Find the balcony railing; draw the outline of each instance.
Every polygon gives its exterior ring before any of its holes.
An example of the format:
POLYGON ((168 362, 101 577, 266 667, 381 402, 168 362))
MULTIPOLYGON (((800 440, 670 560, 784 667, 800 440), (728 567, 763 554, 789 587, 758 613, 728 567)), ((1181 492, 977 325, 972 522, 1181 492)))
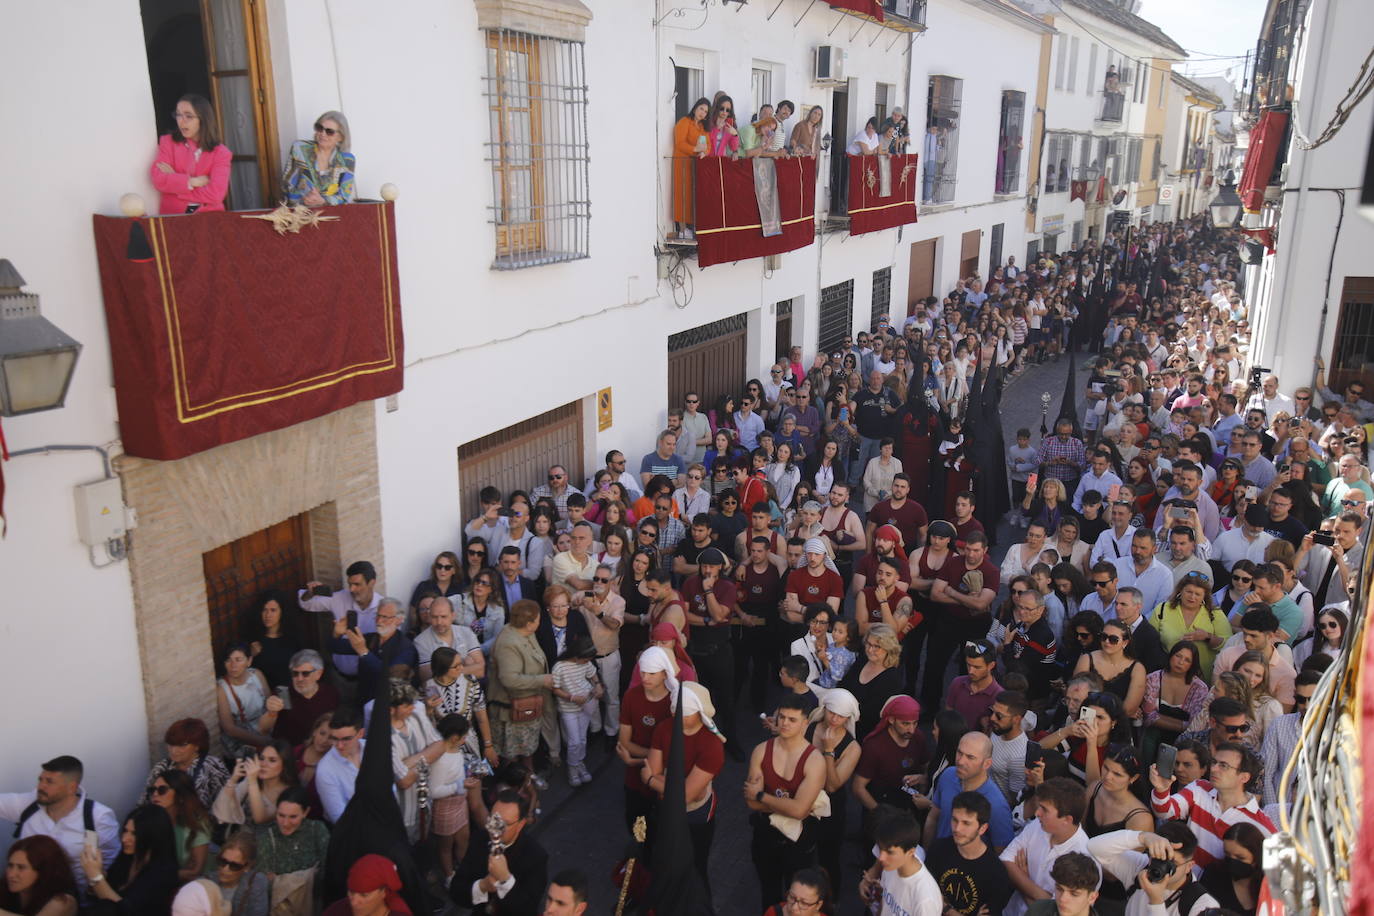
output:
POLYGON ((926 23, 926 0, 883 0, 882 5, 886 19, 890 21, 895 18, 910 26, 917 26, 924 30, 926 23))
POLYGON ((1122 121, 1125 107, 1125 94, 1119 91, 1104 90, 1102 94, 1102 104, 1098 121, 1118 123, 1122 121))
POLYGON ((1014 147, 999 152, 997 166, 995 173, 995 194, 1013 194, 1019 190, 1020 155, 1020 149, 1014 147))

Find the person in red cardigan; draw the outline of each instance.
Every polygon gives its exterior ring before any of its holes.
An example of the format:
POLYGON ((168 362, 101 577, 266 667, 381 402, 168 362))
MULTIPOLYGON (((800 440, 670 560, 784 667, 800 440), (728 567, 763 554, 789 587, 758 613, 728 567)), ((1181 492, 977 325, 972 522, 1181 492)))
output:
POLYGON ((209 100, 195 94, 187 94, 178 99, 175 111, 175 129, 159 139, 156 159, 150 168, 151 181, 161 195, 158 213, 164 215, 191 213, 199 211, 224 210, 229 184, 232 153, 220 140, 216 117, 209 100))

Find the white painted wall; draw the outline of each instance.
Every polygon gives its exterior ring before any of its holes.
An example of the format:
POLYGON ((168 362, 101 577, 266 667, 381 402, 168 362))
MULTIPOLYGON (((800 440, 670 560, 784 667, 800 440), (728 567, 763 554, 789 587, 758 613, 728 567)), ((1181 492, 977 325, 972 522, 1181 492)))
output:
MULTIPOLYGON (((794 298, 793 339, 814 355, 819 289, 853 278, 855 329, 870 321, 873 270, 892 266, 893 318, 904 314, 910 243, 942 235, 936 291, 953 285, 962 231, 1006 223, 1003 256, 1024 254, 1023 199, 991 200, 1000 91, 1017 88, 1034 104, 1039 34, 960 0, 935 0, 929 15, 932 32, 916 42, 917 72, 908 79, 908 38, 818 6, 796 27, 808 0, 787 0, 769 23, 770 4, 709 8, 705 26, 655 31, 646 5, 597 2, 585 45, 590 106, 591 257, 579 262, 507 272, 490 271, 495 239, 486 215, 492 187, 483 151, 488 122, 480 85, 485 47, 472 4, 419 0, 385 10, 359 0, 268 0, 268 15, 282 150, 322 111, 338 107, 351 119, 360 195, 375 197, 382 182, 395 182, 407 373, 396 413, 377 405, 382 509, 388 580, 398 592, 420 577, 435 550, 455 546, 459 527, 456 452, 460 444, 612 385, 616 424, 586 438, 591 465, 612 446, 635 457, 648 451, 666 413, 666 339, 676 332, 738 313, 749 313, 751 370, 772 358, 775 301, 794 298), (666 151, 672 124, 671 80, 661 78, 678 42, 704 52, 711 93, 719 84, 746 100, 753 60, 774 65, 774 96, 828 104, 829 92, 810 85, 810 49, 821 42, 848 46, 852 117, 860 123, 879 81, 912 91, 904 106, 919 134, 929 72, 965 78, 958 204, 904 228, 857 237, 835 234, 782 258, 781 268, 766 276, 760 260, 693 271, 694 295, 679 307, 657 277, 653 251, 666 204, 666 151)), ((0 82, 26 90, 0 94, 0 121, 33 142, 0 144, 0 171, 9 189, 0 247, 42 296, 46 315, 86 345, 66 409, 4 423, 11 449, 58 443, 110 444, 118 436, 90 213, 116 213, 119 195, 132 190, 157 203, 146 177, 156 135, 137 0, 83 0, 78 4, 11 3, 0 7, 0 35, 64 35, 62 56, 41 42, 15 42, 0 62, 0 82)), ((12 704, 5 723, 14 739, 0 747, 0 790, 30 786, 38 762, 62 752, 85 758, 92 791, 124 811, 146 774, 146 723, 127 565, 94 571, 75 535, 71 487, 100 475, 94 455, 17 458, 5 466, 10 532, 0 551, 8 598, 0 623, 0 690, 29 702, 12 704)))
MULTIPOLYGON (((1315 355, 1329 359, 1338 326, 1340 290, 1345 276, 1371 276, 1369 253, 1374 250, 1374 226, 1358 214, 1357 205, 1370 132, 1374 127, 1374 106, 1356 106, 1342 130, 1329 142, 1310 152, 1291 145, 1276 255, 1266 258, 1261 274, 1272 275, 1272 282, 1252 299, 1256 331, 1251 355, 1255 363, 1275 370, 1285 390, 1312 382, 1315 355), (1338 241, 1335 234, 1339 206, 1337 194, 1313 188, 1347 188, 1347 204, 1338 241), (1331 266, 1330 303, 1323 307, 1329 262, 1331 266)), ((1346 4, 1312 4, 1303 37, 1304 45, 1295 66, 1295 101, 1298 123, 1306 137, 1316 137, 1350 84, 1352 70, 1374 40, 1374 22, 1362 9, 1346 4)))
MULTIPOLYGON (((0 5, 0 33, 10 37, 0 64, 0 122, 6 125, 6 141, 0 144, 0 176, 4 176, 6 217, 0 221, 0 258, 10 259, 42 302, 43 315, 84 344, 64 409, 4 420, 4 432, 11 451, 51 444, 108 444, 117 437, 111 370, 91 225, 92 212, 117 213, 120 194, 135 190, 155 207, 156 197, 146 176, 155 148, 156 135, 137 0, 87 0, 77 3, 9 3, 0 5), (42 37, 60 36, 61 53, 42 37)), ((0 579, 5 582, 4 610, 0 615, 0 695, 5 696, 5 740, 0 743, 0 792, 32 789, 41 762, 62 753, 78 755, 86 763, 86 785, 93 795, 125 811, 148 769, 144 702, 127 563, 95 570, 76 534, 73 487, 105 476, 94 452, 17 457, 4 464, 8 534, 0 544, 0 579)), ((0 843, 8 844, 11 830, 0 824, 0 843)))

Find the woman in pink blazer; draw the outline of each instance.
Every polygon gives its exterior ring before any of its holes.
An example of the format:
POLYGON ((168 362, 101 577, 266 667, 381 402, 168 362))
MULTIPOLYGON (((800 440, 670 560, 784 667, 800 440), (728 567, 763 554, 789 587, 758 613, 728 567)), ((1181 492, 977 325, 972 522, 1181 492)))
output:
POLYGON ((157 156, 150 170, 152 182, 161 194, 159 213, 164 215, 190 213, 200 210, 223 210, 229 184, 232 153, 219 139, 215 116, 208 99, 189 93, 179 98, 175 111, 176 129, 159 139, 157 156))

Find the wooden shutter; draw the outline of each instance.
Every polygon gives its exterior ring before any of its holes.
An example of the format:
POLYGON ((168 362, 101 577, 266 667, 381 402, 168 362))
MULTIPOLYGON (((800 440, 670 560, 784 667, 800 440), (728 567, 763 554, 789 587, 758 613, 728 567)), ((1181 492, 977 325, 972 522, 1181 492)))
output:
POLYGON ((516 489, 528 491, 547 482, 547 470, 551 465, 561 464, 568 470, 570 484, 580 490, 586 481, 583 455, 581 402, 577 400, 460 446, 458 450, 459 489, 462 518, 466 520, 476 517, 480 510, 478 494, 484 486, 494 486, 505 495, 516 489))

